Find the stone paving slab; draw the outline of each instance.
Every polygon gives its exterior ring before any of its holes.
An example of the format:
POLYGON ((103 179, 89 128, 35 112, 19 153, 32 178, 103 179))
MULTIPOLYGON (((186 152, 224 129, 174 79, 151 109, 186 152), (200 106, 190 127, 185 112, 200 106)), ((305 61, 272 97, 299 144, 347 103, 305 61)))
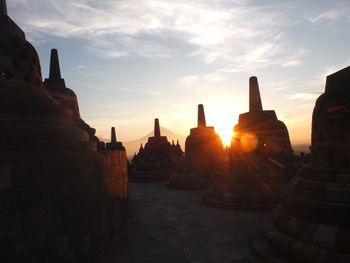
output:
POLYGON ((104 261, 108 263, 137 263, 141 262, 154 263, 160 262, 165 263, 222 263, 231 262, 244 263, 257 262, 250 247, 250 241, 261 231, 262 225, 271 217, 271 212, 251 212, 220 209, 207 206, 201 201, 204 191, 196 191, 176 190, 167 188, 164 183, 153 183, 145 184, 129 183, 129 222, 124 239, 114 245, 104 261))

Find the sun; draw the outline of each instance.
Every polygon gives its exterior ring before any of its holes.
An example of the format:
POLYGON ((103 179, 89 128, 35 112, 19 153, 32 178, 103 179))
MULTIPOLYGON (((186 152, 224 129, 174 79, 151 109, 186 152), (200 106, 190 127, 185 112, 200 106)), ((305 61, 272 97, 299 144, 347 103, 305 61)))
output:
POLYGON ((208 114, 208 118, 207 125, 214 126, 216 132, 220 137, 224 146, 231 146, 231 140, 233 135, 233 128, 235 123, 237 123, 237 119, 239 110, 235 106, 230 103, 219 103, 214 105, 207 110, 208 114))
POLYGON ((221 137, 222 142, 224 146, 230 146, 232 137, 233 135, 233 129, 232 125, 226 122, 221 122, 215 125, 215 130, 217 134, 221 137))

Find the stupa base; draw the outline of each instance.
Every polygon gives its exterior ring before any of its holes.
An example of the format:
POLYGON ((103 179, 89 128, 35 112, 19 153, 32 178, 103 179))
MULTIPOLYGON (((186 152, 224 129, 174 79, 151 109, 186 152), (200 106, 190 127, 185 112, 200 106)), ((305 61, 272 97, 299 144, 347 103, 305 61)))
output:
POLYGON ((261 236, 252 241, 252 247, 255 252, 257 257, 265 262, 295 262, 299 263, 334 262, 341 263, 350 262, 350 237, 349 230, 341 227, 312 222, 306 219, 294 216, 285 211, 281 208, 276 211, 274 221, 265 227, 261 236))

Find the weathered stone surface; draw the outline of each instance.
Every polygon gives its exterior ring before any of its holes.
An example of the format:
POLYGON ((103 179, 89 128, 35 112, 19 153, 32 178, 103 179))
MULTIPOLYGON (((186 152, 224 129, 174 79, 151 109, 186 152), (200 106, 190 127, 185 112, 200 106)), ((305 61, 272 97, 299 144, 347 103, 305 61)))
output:
POLYGON ((206 206, 200 201, 203 191, 182 191, 165 188, 163 183, 138 184, 130 183, 129 187, 130 191, 129 202, 130 219, 123 243, 115 243, 106 259, 105 263, 156 262, 171 262, 175 263, 196 262, 216 263, 237 262, 244 263, 257 262, 250 247, 250 239, 260 232, 260 225, 268 220, 272 212, 250 212, 232 211, 206 206))
POLYGON ((3 166, 1 167, 0 168, 0 191, 3 190, 9 189, 11 188, 12 174, 12 168, 9 166, 3 166))
POLYGON ((127 190, 127 164, 125 151, 99 151, 96 156, 84 151, 65 151, 63 156, 61 152, 36 152, 32 151, 29 158, 28 153, 11 153, 1 154, 2 163, 12 163, 17 166, 33 167, 25 170, 17 169, 13 174, 14 178, 26 176, 32 178, 30 185, 18 187, 12 186, 9 191, 7 213, 0 219, 0 243, 6 243, 10 252, 12 248, 18 252, 17 256, 9 252, 6 254, 0 253, 0 258, 5 262, 21 262, 25 255, 21 252, 29 249, 25 243, 22 247, 13 247, 18 245, 18 240, 25 236, 33 239, 34 245, 30 254, 26 259, 27 262, 37 261, 44 258, 46 262, 56 262, 60 257, 64 263, 71 257, 86 257, 86 242, 87 236, 90 240, 89 254, 101 255, 108 242, 115 234, 119 232, 125 221, 127 190), (28 165, 28 163, 37 163, 41 163, 40 169, 28 165), (71 255, 64 253, 70 251, 71 255))

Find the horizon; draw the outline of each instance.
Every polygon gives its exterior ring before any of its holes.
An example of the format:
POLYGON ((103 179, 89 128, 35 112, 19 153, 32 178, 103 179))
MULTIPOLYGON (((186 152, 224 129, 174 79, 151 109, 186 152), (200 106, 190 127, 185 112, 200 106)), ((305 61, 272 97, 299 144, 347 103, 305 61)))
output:
POLYGON ((82 118, 97 130, 96 135, 102 138, 109 138, 110 127, 115 126, 120 141, 127 142, 138 139, 152 129, 154 118, 158 117, 162 125, 178 134, 186 136, 191 128, 196 127, 196 104, 204 104, 208 127, 213 125, 227 146, 233 126, 237 124, 239 114, 248 112, 248 77, 257 75, 264 109, 275 110, 278 118, 287 125, 292 144, 310 144, 312 112, 316 98, 324 91, 326 76, 349 65, 350 57, 345 55, 350 42, 350 5, 345 1, 319 1, 305 4, 301 1, 288 1, 281 3, 277 1, 181 1, 174 4, 169 1, 105 1, 101 3, 95 0, 53 2, 40 0, 15 0, 7 2, 9 16, 25 31, 28 39, 36 48, 40 57, 43 79, 48 76, 50 49, 58 48, 62 75, 67 85, 77 94, 82 118))

